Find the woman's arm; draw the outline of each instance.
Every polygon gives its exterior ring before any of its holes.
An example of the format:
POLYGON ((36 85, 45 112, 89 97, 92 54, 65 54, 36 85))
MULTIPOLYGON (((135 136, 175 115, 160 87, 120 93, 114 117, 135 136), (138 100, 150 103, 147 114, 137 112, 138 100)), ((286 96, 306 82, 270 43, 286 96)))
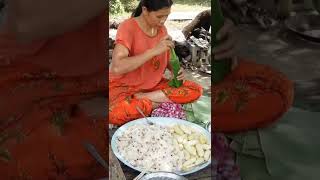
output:
POLYGON ((129 57, 129 51, 125 46, 121 44, 117 44, 113 50, 111 67, 110 68, 110 72, 114 74, 119 75, 127 73, 132 71, 136 69, 155 56, 156 56, 165 52, 174 47, 174 45, 169 36, 164 36, 156 46, 152 48, 147 50, 143 53, 139 55, 129 57))
POLYGON ((107 7, 107 1, 103 0, 31 0, 9 0, 7 5, 9 9, 8 12, 8 31, 16 36, 18 40, 25 41, 30 41, 43 38, 47 38, 53 36, 61 34, 67 31, 71 31, 83 25, 88 22, 92 18, 97 16, 103 12, 107 7))
POLYGON ((129 53, 128 49, 124 46, 120 44, 117 44, 114 49, 113 52, 112 57, 112 61, 110 67, 110 72, 116 75, 119 75, 127 73, 132 71, 136 69, 155 56, 154 50, 150 49, 141 54, 136 56, 128 57, 129 53))
POLYGON ((170 62, 171 56, 170 50, 168 53, 168 59, 167 68, 172 74, 172 66, 170 62))

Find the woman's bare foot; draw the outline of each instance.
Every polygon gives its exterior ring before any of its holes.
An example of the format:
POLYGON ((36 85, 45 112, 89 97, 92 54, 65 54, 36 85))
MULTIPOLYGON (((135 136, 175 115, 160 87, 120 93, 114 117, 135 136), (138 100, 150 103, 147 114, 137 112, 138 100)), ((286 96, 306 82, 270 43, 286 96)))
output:
POLYGON ((140 99, 145 98, 149 99, 153 102, 159 103, 166 102, 173 102, 160 90, 156 90, 158 91, 154 91, 145 93, 137 93, 133 96, 135 96, 135 98, 140 99))
MULTIPOLYGON (((148 98, 147 94, 145 93, 137 93, 133 96, 135 96, 135 98, 140 99, 144 98, 148 98)), ((152 109, 155 109, 159 107, 160 103, 158 102, 156 102, 152 101, 152 109)))
POLYGON ((152 102, 152 109, 155 109, 159 107, 160 103, 154 102, 152 102))
POLYGON ((147 98, 145 94, 145 93, 140 92, 135 94, 134 93, 134 97, 138 99, 140 99, 147 98))

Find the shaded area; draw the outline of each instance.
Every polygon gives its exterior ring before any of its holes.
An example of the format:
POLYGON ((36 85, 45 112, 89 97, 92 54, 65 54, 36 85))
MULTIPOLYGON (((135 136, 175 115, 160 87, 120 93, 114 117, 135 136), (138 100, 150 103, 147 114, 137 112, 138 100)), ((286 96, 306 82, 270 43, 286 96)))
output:
POLYGON ((320 44, 306 40, 288 30, 281 23, 268 31, 261 31, 261 27, 254 25, 239 25, 240 42, 239 49, 240 56, 247 57, 258 63, 269 65, 282 72, 288 76, 295 84, 295 93, 294 106, 308 111, 302 111, 299 109, 293 108, 275 124, 266 128, 232 135, 228 135, 232 140, 229 147, 237 153, 236 161, 241 170, 241 175, 243 179, 257 179, 255 178, 266 179, 275 178, 274 176, 280 177, 280 179, 300 179, 305 178, 310 179, 314 174, 309 174, 314 171, 313 166, 318 166, 316 151, 314 151, 319 144, 311 140, 318 136, 316 132, 320 107, 319 103, 320 95, 320 73, 319 71, 320 63, 319 59, 320 55, 320 44), (296 174, 290 172, 296 168, 300 171, 295 171, 296 174), (293 174, 296 177, 288 177, 293 174))
POLYGON ((282 26, 263 33, 255 26, 251 25, 242 25, 238 27, 241 34, 240 38, 240 55, 251 58, 258 63, 269 65, 286 74, 289 78, 295 82, 295 97, 294 106, 311 110, 320 110, 317 104, 319 104, 320 88, 320 81, 318 77, 320 77, 320 63, 319 59, 320 55, 320 44, 308 41, 302 38, 287 30, 282 26))

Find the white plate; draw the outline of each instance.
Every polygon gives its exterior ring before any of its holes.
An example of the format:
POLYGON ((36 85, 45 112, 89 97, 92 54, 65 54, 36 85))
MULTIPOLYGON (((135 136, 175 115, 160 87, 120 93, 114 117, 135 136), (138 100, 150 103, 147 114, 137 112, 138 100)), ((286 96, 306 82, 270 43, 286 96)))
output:
MULTIPOLYGON (((171 126, 175 124, 182 124, 187 125, 193 128, 199 132, 205 135, 211 144, 211 134, 207 130, 200 126, 194 123, 185 120, 175 119, 177 118, 157 117, 148 117, 148 119, 149 119, 156 124, 164 126, 171 126)), ((127 123, 119 128, 114 134, 111 140, 111 146, 112 150, 117 158, 126 165, 131 168, 140 172, 143 170, 133 166, 122 157, 119 152, 116 145, 116 141, 117 137, 121 136, 122 133, 126 131, 127 128, 133 125, 140 124, 147 124, 146 119, 142 118, 127 123)), ((187 175, 201 170, 208 166, 211 162, 211 158, 210 157, 209 161, 204 164, 200 165, 202 166, 197 166, 193 169, 189 171, 183 172, 175 172, 176 174, 183 175, 187 175)))

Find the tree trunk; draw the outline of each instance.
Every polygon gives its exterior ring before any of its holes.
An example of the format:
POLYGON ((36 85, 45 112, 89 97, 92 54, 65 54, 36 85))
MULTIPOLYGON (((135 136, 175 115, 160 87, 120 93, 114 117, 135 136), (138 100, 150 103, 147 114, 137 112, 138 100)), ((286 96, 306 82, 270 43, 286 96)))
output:
POLYGON ((193 36, 197 33, 193 31, 199 28, 200 30, 201 28, 202 27, 208 31, 209 31, 211 24, 211 20, 210 22, 211 16, 211 9, 210 9, 203 11, 196 16, 187 26, 183 28, 182 32, 186 38, 191 37, 189 36, 193 36))

